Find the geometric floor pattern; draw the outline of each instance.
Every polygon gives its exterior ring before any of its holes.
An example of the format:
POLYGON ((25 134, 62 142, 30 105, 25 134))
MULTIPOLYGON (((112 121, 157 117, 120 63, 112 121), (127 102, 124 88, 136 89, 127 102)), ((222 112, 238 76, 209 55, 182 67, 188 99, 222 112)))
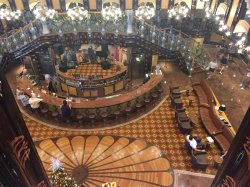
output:
POLYGON ((115 65, 111 65, 111 68, 106 70, 103 69, 100 64, 87 64, 83 65, 79 65, 76 69, 72 69, 68 70, 66 74, 69 75, 75 75, 77 74, 85 76, 94 75, 106 76, 110 76, 116 73, 117 71, 117 66, 115 65))
POLYGON ((51 165, 51 161, 55 160, 59 160, 62 166, 69 176, 72 176, 78 185, 88 186, 99 186, 107 182, 115 182, 120 186, 134 187, 138 186, 145 187, 173 186, 174 178, 174 173, 166 156, 162 153, 160 149, 153 145, 148 143, 141 139, 128 138, 113 136, 98 136, 94 135, 90 136, 81 136, 65 137, 42 140, 41 142, 36 142, 36 147, 45 169, 50 179, 53 171, 51 165))
MULTIPOLYGON (((168 97, 156 110, 142 118, 137 121, 131 123, 123 126, 111 129, 81 132, 79 131, 61 130, 45 126, 39 123, 34 121, 29 118, 24 116, 27 125, 31 135, 34 141, 38 141, 50 138, 59 137, 82 135, 110 135, 123 136, 133 138, 140 138, 146 141, 155 145, 166 154, 170 162, 172 168, 182 170, 192 171, 210 174, 216 174, 216 170, 213 166, 213 156, 220 153, 220 152, 216 145, 212 145, 210 150, 208 151, 207 156, 210 163, 209 167, 204 171, 196 170, 192 169, 191 164, 191 156, 187 152, 185 148, 185 135, 180 132, 177 126, 174 116, 174 111, 171 105, 170 99, 168 97)), ((198 99, 196 99, 191 107, 188 107, 188 97, 182 94, 182 100, 187 112, 194 112, 199 116, 198 107, 198 99)), ((205 141, 207 134, 200 121, 193 130, 191 134, 201 137, 202 140, 205 141)))

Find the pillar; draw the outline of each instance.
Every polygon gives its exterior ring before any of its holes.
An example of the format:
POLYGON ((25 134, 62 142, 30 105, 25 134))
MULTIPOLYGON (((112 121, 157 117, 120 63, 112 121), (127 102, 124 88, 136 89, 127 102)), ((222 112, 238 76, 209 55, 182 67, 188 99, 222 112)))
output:
POLYGON ((133 18, 134 20, 133 15, 133 10, 126 10, 125 12, 127 17, 127 21, 126 19, 127 24, 126 33, 128 34, 132 34, 133 32, 133 18))

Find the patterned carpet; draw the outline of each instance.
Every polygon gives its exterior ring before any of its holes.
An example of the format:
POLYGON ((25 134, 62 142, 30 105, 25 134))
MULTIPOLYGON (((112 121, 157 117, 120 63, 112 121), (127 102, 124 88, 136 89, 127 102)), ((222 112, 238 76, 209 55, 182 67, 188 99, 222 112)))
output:
POLYGON ((81 75, 85 76, 94 75, 104 76, 109 76, 116 73, 117 71, 117 66, 113 65, 111 65, 111 68, 107 70, 105 70, 100 66, 102 65, 96 64, 87 64, 85 65, 80 65, 75 69, 71 69, 67 71, 67 74, 70 75, 81 75))
MULTIPOLYGON (((135 138, 140 138, 144 139, 148 142, 152 143, 157 146, 168 156, 171 166, 175 169, 192 171, 205 173, 210 174, 215 174, 217 170, 213 168, 213 156, 220 153, 216 145, 212 145, 207 154, 210 164, 208 168, 204 171, 196 170, 196 171, 191 168, 191 156, 187 152, 185 146, 185 135, 180 133, 175 120, 174 115, 174 111, 171 105, 170 99, 168 98, 155 111, 143 118, 135 122, 119 127, 113 129, 94 131, 88 132, 70 131, 66 131, 55 129, 45 126, 30 119, 24 116, 26 122, 29 130, 34 141, 37 141, 50 138, 57 137, 76 135, 113 135, 130 137, 135 138)), ((193 105, 190 107, 188 107, 188 97, 183 94, 182 99, 187 112, 194 112, 198 115, 198 100, 193 101, 193 105)), ((205 141, 207 134, 202 126, 201 122, 199 120, 199 124, 193 129, 192 134, 201 137, 203 141, 205 141)))

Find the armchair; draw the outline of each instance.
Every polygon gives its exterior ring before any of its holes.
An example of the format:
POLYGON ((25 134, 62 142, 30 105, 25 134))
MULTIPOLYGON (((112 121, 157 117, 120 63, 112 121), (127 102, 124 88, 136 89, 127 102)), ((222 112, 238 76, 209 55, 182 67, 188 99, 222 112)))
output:
POLYGON ((209 164, 209 162, 207 158, 205 153, 195 153, 195 151, 193 150, 191 150, 191 154, 192 160, 191 159, 192 166, 194 169, 198 169, 205 170, 209 164))

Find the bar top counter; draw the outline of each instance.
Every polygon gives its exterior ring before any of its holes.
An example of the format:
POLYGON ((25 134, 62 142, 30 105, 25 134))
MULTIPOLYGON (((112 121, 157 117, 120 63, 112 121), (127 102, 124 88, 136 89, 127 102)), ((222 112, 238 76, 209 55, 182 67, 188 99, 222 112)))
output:
MULTIPOLYGON (((142 96, 154 88, 159 84, 163 77, 163 75, 157 75, 155 74, 151 76, 150 80, 136 89, 119 95, 115 95, 107 97, 102 97, 91 100, 83 98, 73 98, 71 103, 73 109, 84 109, 89 108, 87 109, 96 108, 101 108, 116 105, 130 101, 134 100, 138 97, 142 96)), ((28 95, 31 96, 31 92, 33 91, 36 95, 43 99, 43 101, 42 102, 53 105, 59 107, 60 107, 65 99, 56 97, 51 95, 47 93, 42 92, 41 90, 34 86, 32 86, 31 82, 28 78, 24 77, 25 78, 16 78, 17 85, 28 95)))

